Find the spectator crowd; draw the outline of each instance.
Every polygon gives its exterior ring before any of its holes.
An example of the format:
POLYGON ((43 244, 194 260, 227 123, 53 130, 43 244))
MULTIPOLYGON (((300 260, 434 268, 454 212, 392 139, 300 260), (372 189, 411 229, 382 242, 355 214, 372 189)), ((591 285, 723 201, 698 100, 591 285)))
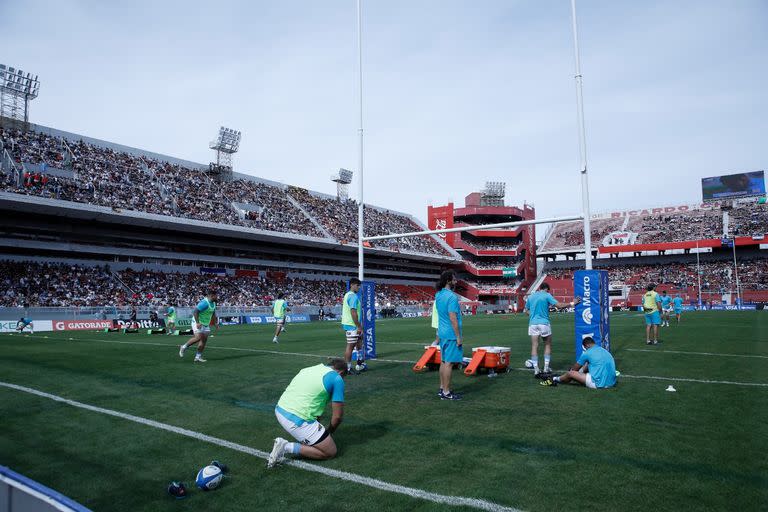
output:
MULTIPOLYGON (((166 305, 183 307, 196 305, 207 287, 217 288, 220 306, 250 308, 270 305, 279 292, 284 292, 290 304, 298 306, 334 306, 339 304, 346 290, 343 278, 330 280, 270 276, 269 272, 263 272, 256 276, 220 276, 216 274, 160 272, 145 270, 137 271, 131 270, 113 271, 107 266, 88 267, 63 263, 20 262, 3 260, 0 264, 0 307, 97 307, 152 306, 160 308, 166 305)), ((413 303, 395 286, 376 284, 376 303, 397 306, 413 303)))
MULTIPOLYGON (((357 243, 357 202, 319 196, 297 187, 282 187, 245 179, 215 180, 204 171, 115 150, 80 141, 74 142, 32 131, 7 130, 0 128, 0 141, 18 169, 18 176, 0 173, 0 190, 49 198, 106 206, 118 210, 132 210, 292 234, 326 238, 319 224, 341 243, 357 243)), ((421 230, 420 226, 404 215, 372 207, 365 207, 365 232, 367 236, 421 230)), ((423 236, 386 240, 370 244, 376 247, 397 251, 444 255, 450 254, 432 237, 423 236)))

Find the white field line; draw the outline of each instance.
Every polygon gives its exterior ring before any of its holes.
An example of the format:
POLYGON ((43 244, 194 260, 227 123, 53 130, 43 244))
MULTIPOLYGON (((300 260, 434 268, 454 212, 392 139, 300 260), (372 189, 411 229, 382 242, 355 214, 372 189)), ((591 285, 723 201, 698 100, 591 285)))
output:
POLYGON ((757 355, 737 354, 727 354, 703 352, 682 351, 668 350, 635 349, 630 348, 625 350, 629 351, 638 352, 665 353, 676 354, 699 355, 705 356, 728 357, 736 357, 753 358, 768 359, 768 356, 757 355))
MULTIPOLYGON (((297 460, 285 461, 286 465, 321 474, 326 476, 364 485, 372 488, 444 505, 469 507, 492 512, 521 512, 519 509, 508 507, 481 499, 457 496, 443 495, 423 490, 390 483, 384 481, 297 460)), ((115 417, 195 439, 264 459, 268 458, 269 453, 243 445, 194 431, 117 411, 83 403, 27 387, 5 382, 0 382, 0 387, 11 389, 27 393, 86 410, 115 417)))
MULTIPOLYGON (((680 381, 709 384, 721 384, 745 386, 760 387, 768 387, 768 383, 756 383, 699 379, 694 379, 671 377, 649 376, 630 375, 622 373, 621 377, 640 379, 676 381, 680 381)), ((276 351, 270 350, 215 346, 210 346, 205 349, 241 351, 247 352, 320 358, 338 357, 337 356, 303 353, 276 351)), ((84 341, 113 344, 141 345, 167 347, 174 347, 178 348, 179 345, 173 344, 146 342, 108 340, 84 338, 77 338, 72 341, 84 341)), ((417 362, 415 361, 376 358, 376 361, 407 364, 413 365, 417 362)), ((513 370, 531 372, 531 370, 526 368, 515 368, 509 367, 513 370)), ((29 335, 30 338, 45 338, 44 336, 34 335, 29 335)), ((59 342, 62 338, 50 340, 59 342)))
MULTIPOLYGON (((225 350, 272 354, 323 358, 340 357, 337 355, 329 355, 291 352, 283 351, 258 349, 218 346, 211 346, 210 344, 206 346, 206 350, 225 350)), ((112 344, 140 345, 178 348, 180 344, 174 344, 151 342, 125 341, 84 338, 83 338, 73 338, 72 341, 83 341, 112 344)), ((412 361, 376 358, 376 361, 409 364, 415 364, 417 361, 412 361)), ((42 339, 47 338, 53 341, 62 341, 64 338, 48 338, 47 336, 35 335, 30 335, 26 337, 42 339)))
POLYGON ((620 377, 625 377, 629 378, 642 379, 661 380, 668 381, 687 382, 711 384, 719 384, 743 386, 764 387, 768 387, 768 383, 752 383, 716 380, 704 380, 684 378, 649 376, 628 375, 622 373, 620 377))

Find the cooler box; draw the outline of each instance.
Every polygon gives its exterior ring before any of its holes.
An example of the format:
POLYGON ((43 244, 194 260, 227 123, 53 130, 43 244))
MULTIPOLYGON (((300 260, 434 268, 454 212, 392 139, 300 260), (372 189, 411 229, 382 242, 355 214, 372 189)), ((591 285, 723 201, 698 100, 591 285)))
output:
POLYGON ((473 355, 468 366, 464 371, 465 375, 472 375, 476 373, 478 369, 483 368, 494 372, 508 369, 510 360, 511 347, 489 346, 484 347, 477 347, 472 349, 473 355))
POLYGON ((412 371, 419 372, 429 369, 433 369, 441 364, 441 355, 439 346, 431 345, 425 345, 425 352, 414 366, 412 371))

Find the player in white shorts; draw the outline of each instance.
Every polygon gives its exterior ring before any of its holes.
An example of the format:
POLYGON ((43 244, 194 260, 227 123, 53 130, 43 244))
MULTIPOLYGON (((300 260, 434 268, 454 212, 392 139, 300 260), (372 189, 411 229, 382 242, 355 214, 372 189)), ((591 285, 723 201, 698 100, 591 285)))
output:
POLYGON ((295 376, 282 395, 275 409, 275 414, 279 423, 297 442, 292 443, 280 437, 276 438, 266 466, 270 468, 284 460, 285 456, 289 454, 319 460, 326 460, 334 457, 338 451, 331 435, 342 422, 344 403, 344 377, 347 373, 346 362, 340 358, 333 358, 327 364, 320 364, 303 369, 295 376), (332 417, 328 428, 324 427, 318 420, 323 413, 329 401, 332 401, 332 417))
POLYGON ((205 348, 207 340, 211 333, 210 326, 212 325, 218 328, 218 320, 215 311, 216 307, 217 295, 216 291, 209 291, 196 307, 193 314, 194 318, 192 325, 193 337, 189 339, 186 343, 180 346, 179 351, 179 356, 183 357, 186 349, 191 345, 198 344, 198 348, 193 362, 205 363, 207 360, 201 356, 205 348))
POLYGON ((348 373, 355 373, 352 369, 352 354, 355 347, 358 352, 358 359, 355 364, 365 369, 364 352, 362 344, 362 304, 358 296, 361 285, 361 281, 355 277, 349 280, 349 290, 344 296, 342 302, 342 314, 341 319, 342 327, 345 332, 346 343, 345 358, 348 373))
POLYGON ((549 317, 549 307, 552 306, 559 309, 568 307, 572 307, 579 301, 577 299, 569 303, 563 303, 559 302, 549 293, 550 287, 548 283, 543 283, 538 291, 530 295, 526 302, 524 311, 530 316, 528 333, 531 338, 531 359, 534 376, 538 376, 541 372, 538 362, 538 349, 539 339, 543 340, 545 345, 544 356, 544 373, 550 373, 551 349, 551 340, 552 332, 549 317))

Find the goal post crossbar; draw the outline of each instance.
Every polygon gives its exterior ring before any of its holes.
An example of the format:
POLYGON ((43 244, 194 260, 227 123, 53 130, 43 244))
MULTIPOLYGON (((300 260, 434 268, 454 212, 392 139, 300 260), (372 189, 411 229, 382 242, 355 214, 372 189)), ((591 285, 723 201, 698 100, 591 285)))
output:
POLYGON ((361 242, 398 238, 447 233, 494 229, 530 225, 583 220, 583 215, 573 215, 569 216, 536 219, 489 224, 468 226, 412 232, 400 233, 362 237, 361 242))

